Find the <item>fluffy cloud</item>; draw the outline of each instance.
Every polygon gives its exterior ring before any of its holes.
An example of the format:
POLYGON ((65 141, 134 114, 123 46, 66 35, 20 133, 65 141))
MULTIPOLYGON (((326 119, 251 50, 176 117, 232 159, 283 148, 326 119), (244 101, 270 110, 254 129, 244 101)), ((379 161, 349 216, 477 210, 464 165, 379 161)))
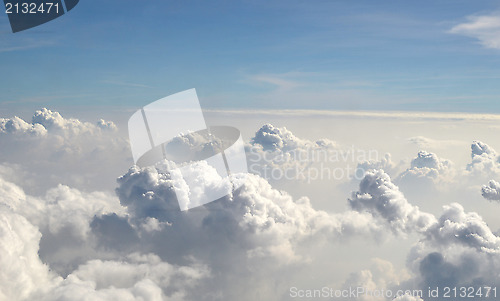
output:
POLYGON ((48 266, 42 263, 37 253, 41 235, 37 228, 30 224, 27 219, 20 215, 14 213, 4 205, 0 205, 0 300, 26 300, 32 294, 41 288, 50 286, 51 281, 51 277, 48 266))
POLYGON ((450 31, 450 33, 462 35, 477 39, 481 45, 487 48, 500 49, 500 16, 494 15, 478 15, 476 16, 469 16, 467 22, 454 26, 450 31))
POLYGON ((87 122, 83 122, 77 119, 71 118, 67 119, 62 117, 60 113, 44 108, 43 109, 36 111, 32 119, 32 126, 35 127, 42 126, 49 131, 58 131, 66 135, 77 135, 85 133, 91 134, 95 134, 101 130, 111 130, 113 131, 117 129, 116 125, 112 122, 101 119, 95 124, 87 122))
MULTIPOLYGON (((59 276, 55 271, 59 270, 57 261, 69 260, 62 263, 70 266, 78 261, 74 256, 79 254, 77 249, 61 250, 65 248, 64 240, 74 243, 74 236, 84 241, 76 247, 83 247, 87 244, 94 245, 89 235, 93 235, 90 225, 98 216, 104 217, 106 212, 123 212, 123 207, 109 199, 109 195, 97 193, 85 194, 73 189, 61 186, 49 191, 43 199, 28 196, 18 186, 0 179, 0 267, 0 300, 86 300, 90 298, 94 300, 163 300, 167 299, 184 300, 190 288, 197 284, 198 280, 205 278, 211 273, 206 266, 193 260, 184 266, 173 265, 163 261, 157 255, 146 253, 132 253, 113 260, 91 259, 59 276), (43 257, 44 240, 46 235, 53 245, 49 257, 43 257), (48 261, 51 268, 42 262, 41 257, 48 261)), ((103 256, 117 257, 109 252, 103 256)), ((121 230, 115 229, 114 236, 121 230)), ((94 252, 86 255, 100 255, 94 252)))
POLYGON ((0 133, 18 135, 35 137, 44 136, 47 132, 46 128, 42 125, 37 123, 33 124, 28 123, 16 116, 8 119, 4 118, 0 118, 0 133))
POLYGON ((324 139, 313 142, 296 137, 293 133, 285 128, 286 127, 280 128, 276 127, 270 124, 265 124, 256 132, 255 136, 251 139, 251 143, 256 146, 260 146, 264 151, 280 151, 285 153, 298 150, 304 150, 313 147, 329 145, 334 145, 334 142, 324 139))
POLYGON ((411 167, 399 175, 397 181, 401 183, 401 185, 411 185, 413 186, 421 184, 433 187, 436 183, 438 187, 444 183, 451 181, 454 175, 454 171, 452 167, 452 163, 448 160, 439 158, 436 154, 424 151, 420 151, 417 155, 418 156, 411 161, 411 167))
POLYGON ((493 180, 489 181, 488 185, 483 185, 482 190, 482 196, 487 199, 493 201, 500 201, 500 183, 497 182, 493 180))
POLYGON ((59 113, 44 108, 35 112, 30 123, 18 117, 8 118, 0 118, 0 145, 3 154, 0 164, 6 164, 15 169, 17 174, 24 174, 23 179, 17 182, 30 192, 41 193, 47 189, 61 183, 80 188, 89 189, 108 189, 114 185, 114 178, 124 170, 130 164, 130 152, 127 140, 117 135, 117 126, 111 121, 100 120, 96 123, 91 123, 72 118, 65 118, 59 113))
POLYGON ((426 232, 428 241, 438 245, 448 245, 457 244, 476 249, 481 252, 492 253, 500 253, 500 238, 493 233, 488 226, 478 214, 474 212, 466 213, 461 205, 457 203, 452 204, 444 207, 444 211, 438 220, 438 223, 429 228, 426 232))
POLYGON ((474 141, 471 145, 471 157, 472 161, 467 165, 466 169, 474 176, 494 176, 500 174, 500 167, 499 158, 495 150, 487 144, 480 141, 474 141))
POLYGON ((387 153, 384 157, 377 161, 372 160, 370 161, 365 161, 357 165, 357 170, 366 171, 373 170, 377 170, 381 169, 382 170, 391 176, 395 176, 399 170, 399 166, 395 163, 392 160, 391 154, 387 153))
POLYGON ((360 184, 360 188, 358 192, 353 192, 349 202, 350 206, 355 210, 361 212, 369 212, 381 218, 387 222, 394 233, 407 233, 412 231, 425 232, 431 225, 435 223, 435 219, 433 215, 427 213, 421 212, 419 208, 410 204, 396 185, 392 183, 390 177, 382 170, 373 170, 367 172, 360 184))
MULTIPOLYGON (((413 247, 408 256, 408 267, 413 277, 393 287, 407 289, 421 289, 425 291, 430 287, 479 286, 497 286, 500 282, 500 278, 496 272, 500 266, 500 237, 494 233, 480 215, 474 212, 466 212, 460 204, 455 203, 445 206, 442 214, 437 218, 430 214, 421 212, 407 201, 395 185, 390 182, 390 177, 381 171, 373 171, 366 174, 360 185, 360 191, 354 193, 350 201, 352 207, 356 210, 364 210, 388 222, 391 228, 399 232, 414 230, 420 232, 421 238, 413 247)), ((349 281, 368 287, 378 285, 372 276, 370 270, 366 270, 350 276, 349 281)))
MULTIPOLYGON (((398 287, 402 281, 406 280, 411 276, 405 271, 397 272, 391 262, 377 258, 372 259, 372 264, 370 268, 349 275, 348 279, 344 282, 343 287, 345 289, 362 287, 366 293, 359 297, 358 300, 365 301, 379 301, 388 300, 384 294, 373 293, 373 292, 388 291, 395 295, 399 293, 400 294, 399 290, 394 288, 398 287)), ((347 300, 350 298, 344 298, 347 300)))
MULTIPOLYGON (((414 245, 408 256, 408 267, 414 273, 415 277, 405 283, 412 288, 426 290, 430 287, 473 287, 487 286, 496 287, 500 282, 500 277, 496 271, 500 268, 500 237, 493 233, 484 220, 476 212, 466 212, 460 204, 454 203, 445 207, 443 212, 436 223, 423 232, 420 241, 414 245)), ((446 300, 442 295, 436 300, 446 300)))
POLYGON ((209 271, 205 266, 195 263, 190 266, 175 266, 162 261, 159 257, 153 254, 143 254, 133 253, 118 261, 112 261, 92 260, 80 266, 43 296, 41 300, 110 300, 149 300, 153 301, 170 300, 186 300, 187 290, 195 286, 199 280, 209 276, 209 271))
MULTIPOLYGON (((354 212, 347 212, 343 214, 329 214, 323 211, 316 210, 312 207, 308 198, 302 198, 295 200, 285 192, 273 189, 267 181, 256 175, 250 175, 237 181, 242 181, 241 187, 225 198, 196 209, 196 215, 186 215, 179 211, 170 175, 164 171, 165 167, 160 164, 155 168, 149 167, 140 169, 135 166, 119 179, 119 186, 117 192, 123 205, 128 207, 132 219, 137 223, 151 222, 152 218, 169 225, 161 235, 169 236, 184 232, 186 253, 198 252, 200 242, 208 240, 219 241, 221 233, 235 240, 220 242, 238 245, 249 256, 254 258, 271 256, 285 262, 293 261, 297 258, 294 247, 302 238, 317 234, 335 239, 339 237, 360 234, 376 233, 381 231, 369 214, 354 212), (224 227, 224 233, 217 232, 224 227)), ((193 165, 202 172, 207 166, 201 165, 193 165)), ((208 189, 216 183, 207 183, 208 189)))

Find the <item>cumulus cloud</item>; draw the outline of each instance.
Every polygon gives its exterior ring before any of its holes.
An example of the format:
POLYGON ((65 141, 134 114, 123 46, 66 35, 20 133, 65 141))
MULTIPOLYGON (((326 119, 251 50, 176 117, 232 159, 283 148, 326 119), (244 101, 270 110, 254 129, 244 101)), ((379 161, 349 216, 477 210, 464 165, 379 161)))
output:
POLYGON ((382 170, 391 176, 392 176, 396 175, 399 169, 399 165, 393 162, 391 154, 387 153, 384 157, 377 161, 373 160, 367 161, 362 162, 357 165, 357 170, 362 171, 377 170, 381 169, 382 170))
MULTIPOLYGON (((425 290, 429 287, 474 287, 487 286, 496 287, 500 282, 500 278, 497 272, 500 262, 500 237, 493 233, 484 220, 476 212, 466 212, 460 204, 454 203, 445 207, 442 215, 438 218, 438 222, 425 231, 420 241, 413 247, 408 256, 408 265, 415 277, 407 282, 408 285, 425 290)), ((442 295, 438 300, 447 300, 442 295)))
POLYGON ((12 118, 0 118, 0 133, 27 136, 37 137, 46 135, 47 131, 43 125, 37 123, 33 124, 28 123, 16 116, 12 118))
POLYGON ((7 164, 16 169, 16 173, 24 175, 23 179, 17 182, 30 192, 41 193, 47 189, 61 183, 80 188, 91 189, 108 189, 114 185, 113 180, 117 175, 123 172, 123 168, 129 166, 130 152, 127 140, 117 135, 117 126, 111 121, 100 120, 96 123, 85 122, 74 118, 65 118, 59 113, 45 108, 35 112, 30 123, 18 117, 8 118, 0 118, 0 145, 3 154, 0 164, 7 164))
POLYGON ((189 266, 177 266, 164 262, 157 256, 153 254, 144 254, 132 253, 119 261, 111 260, 106 261, 98 260, 92 260, 80 266, 43 296, 41 296, 41 300, 118 300, 149 300, 153 301, 172 300, 186 300, 187 291, 196 285, 198 281, 209 276, 210 272, 206 266, 195 263, 189 266))
POLYGON ((425 151, 421 151, 416 155, 418 156, 411 161, 411 167, 398 176, 398 180, 403 185, 409 185, 428 184, 426 185, 441 184, 451 181, 454 175, 453 164, 448 160, 439 158, 436 154, 425 151))
MULTIPOLYGON (((324 159, 328 160, 332 154, 328 152, 337 149, 335 142, 327 139, 323 139, 315 141, 311 141, 298 138, 290 131, 284 127, 282 128, 276 127, 270 124, 265 124, 259 129, 246 147, 246 150, 249 156, 250 170, 263 176, 264 172, 260 169, 268 166, 274 169, 284 169, 305 168, 316 162, 320 154, 324 159)), ((334 162, 339 160, 334 158, 334 162)))
MULTIPOLYGON (((123 208, 109 199, 109 195, 97 193, 84 194, 76 190, 61 186, 49 191, 42 200, 25 194, 18 186, 0 179, 0 267, 0 299, 5 300, 97 300, 163 300, 167 299, 184 300, 190 288, 197 284, 198 280, 208 277, 210 272, 207 266, 191 258, 186 266, 173 265, 163 261, 155 254, 134 252, 118 258, 108 252, 105 257, 114 256, 115 260, 90 259, 62 274, 57 274, 59 261, 63 261, 63 265, 69 265, 80 262, 74 255, 79 255, 76 249, 64 249, 66 239, 73 243, 74 235, 84 241, 76 246, 81 248, 88 244, 93 245, 91 224, 98 216, 105 217, 106 212, 123 212, 123 208), (50 252, 51 256, 43 257, 45 235, 53 239, 50 252), (42 259, 48 261, 49 265, 45 264, 42 259), (70 232, 63 231, 70 228, 70 232)), ((116 229, 109 235, 116 235, 122 230, 116 229)))
POLYGON ((469 37, 473 38, 478 40, 481 45, 487 48, 500 49, 500 16, 496 15, 476 15, 474 16, 469 16, 466 22, 456 25, 450 29, 450 33, 463 35, 469 37))
POLYGON ((370 268, 358 272, 352 273, 349 276, 342 286, 344 289, 355 288, 363 288, 366 293, 359 297, 358 300, 365 301, 378 301, 387 300, 386 294, 375 293, 373 292, 390 291, 394 296, 399 289, 394 289, 399 286, 401 282, 410 278, 410 275, 405 271, 396 271, 396 270, 391 262, 378 258, 373 258, 370 268))
MULTIPOLYGON (((185 252, 198 252, 199 243, 208 239, 219 241, 220 229, 224 228, 224 235, 238 239, 222 242, 243 246, 247 255, 254 258, 270 256, 286 262, 298 259, 294 247, 302 238, 317 234, 336 239, 343 236, 381 232, 370 215, 356 212, 348 212, 344 214, 330 214, 313 208, 308 198, 302 198, 295 200, 285 192, 273 189, 267 181, 256 175, 250 175, 235 181, 242 181, 240 188, 227 197, 197 209, 197 216, 183 214, 179 211, 170 176, 161 164, 156 167, 132 168, 118 180, 120 185, 117 192, 122 204, 128 208, 132 219, 139 223, 144 223, 146 219, 153 218, 168 225, 164 233, 155 235, 177 235, 185 232, 185 252), (200 235, 206 237, 201 240, 200 235)), ((201 165, 192 165, 200 170, 208 167, 201 165)), ((206 185, 216 185, 215 181, 206 185)))
POLYGON ((303 150, 309 147, 313 147, 330 145, 332 146, 336 144, 330 140, 324 139, 313 142, 296 137, 293 133, 284 127, 280 128, 274 126, 270 124, 265 124, 256 132, 255 136, 251 139, 251 143, 256 146, 260 146, 264 151, 281 151, 285 153, 302 149, 303 150))
POLYGON ((453 203, 444 207, 444 211, 438 220, 438 222, 426 231, 427 237, 430 242, 441 245, 448 245, 457 244, 477 249, 478 251, 490 253, 500 253, 500 238, 493 233, 488 226, 478 214, 474 212, 470 212, 466 213, 461 205, 457 203, 453 203))
MULTIPOLYGON (((442 214, 437 218, 430 214, 419 211, 418 207, 411 205, 404 197, 395 185, 390 182, 389 176, 381 171, 373 171, 366 174, 360 185, 360 191, 354 193, 349 201, 354 210, 364 210, 388 222, 392 229, 401 232, 410 230, 417 231, 421 238, 412 248, 408 256, 408 267, 412 277, 398 284, 393 285, 397 288, 426 290, 430 287, 479 286, 494 286, 500 284, 500 278, 497 272, 500 262, 500 237, 494 233, 480 215, 474 212, 466 212, 461 204, 455 203, 445 206, 442 214)), ((350 276, 349 281, 370 287, 376 285, 376 281, 371 274, 371 270, 366 270, 350 276)))
POLYGON ((369 212, 385 220, 389 225, 393 232, 398 233, 407 233, 412 231, 425 232, 431 225, 435 223, 435 219, 433 215, 427 213, 421 212, 419 208, 410 204, 396 185, 392 183, 390 177, 382 170, 373 170, 367 172, 360 184, 360 188, 358 192, 353 192, 349 202, 352 209, 361 212, 369 212))
POLYGON ((0 300, 27 300, 30 296, 41 288, 50 286, 52 276, 49 271, 49 267, 41 262, 37 253, 41 234, 36 227, 31 224, 27 219, 20 215, 14 213, 9 209, 0 204, 0 300))
POLYGON ((471 157, 472 161, 467 165, 466 169, 470 172, 475 175, 491 175, 491 174, 495 175, 500 173, 500 168, 499 159, 497 154, 495 150, 487 144, 480 141, 474 141, 471 145, 471 157))
MULTIPOLYGON (((37 196, 8 181, 0 180, 0 275, 1 299, 20 300, 84 300, 85 296, 94 300, 199 300, 249 300, 282 298, 291 281, 300 277, 300 268, 313 259, 308 251, 319 248, 326 243, 342 243, 353 238, 377 242, 388 233, 419 238, 408 256, 408 269, 412 277, 403 272, 399 272, 388 262, 377 259, 371 269, 352 274, 346 283, 375 288, 498 283, 500 239, 477 213, 466 212, 461 205, 451 204, 437 217, 410 203, 389 175, 398 173, 389 155, 379 160, 361 160, 360 165, 368 171, 348 200, 349 210, 337 213, 317 209, 308 197, 299 197, 277 189, 259 175, 235 176, 235 183, 242 186, 215 202, 184 212, 179 210, 171 176, 168 172, 171 162, 163 162, 153 167, 140 168, 136 166, 120 173, 116 195, 106 192, 88 192, 65 185, 55 185, 37 196)), ((93 177, 92 168, 99 174, 104 156, 99 157, 99 148, 112 156, 115 150, 129 151, 125 140, 114 140, 116 128, 113 123, 101 120, 94 124, 63 117, 57 112, 42 110, 37 112, 30 123, 20 120, 1 122, 0 141, 4 146, 15 147, 22 155, 17 158, 10 150, 8 162, 0 165, 0 175, 19 184, 26 179, 25 174, 33 173, 50 178, 50 183, 65 182, 65 177, 78 176, 81 181, 100 181, 102 177, 93 177), (49 163, 61 167, 55 169, 24 156, 31 151, 39 151, 38 158, 50 158, 49 163), (72 165, 69 159, 82 160, 84 168, 72 165)), ((265 124, 257 133, 247 148, 277 155, 272 159, 287 158, 283 163, 275 159, 275 164, 288 164, 296 159, 296 153, 318 150, 338 150, 338 145, 328 140, 311 141, 297 138, 287 129, 265 124)), ((440 179, 451 174, 452 163, 428 152, 420 152, 406 172, 408 178, 412 173, 428 179, 440 179)), ((472 147, 472 161, 468 173, 485 171, 484 166, 498 164, 498 157, 492 148, 475 141, 472 147)), ((185 135, 169 145, 180 153, 195 146, 205 149, 206 141, 195 135, 185 135)), ((197 180, 205 189, 216 189, 220 182, 208 176, 200 176, 197 180)), ((192 175, 210 175, 207 164, 192 164, 192 175)), ((401 301, 421 300, 408 295, 397 298, 401 301)), ((490 183, 488 193, 499 185, 490 183)), ((184 190, 187 195, 200 192, 184 190)), ((98 186, 91 182, 92 191, 98 186)))
POLYGON ((497 182, 493 180, 489 181, 488 185, 483 185, 482 190, 482 195, 485 199, 493 201, 500 201, 500 183, 497 182))

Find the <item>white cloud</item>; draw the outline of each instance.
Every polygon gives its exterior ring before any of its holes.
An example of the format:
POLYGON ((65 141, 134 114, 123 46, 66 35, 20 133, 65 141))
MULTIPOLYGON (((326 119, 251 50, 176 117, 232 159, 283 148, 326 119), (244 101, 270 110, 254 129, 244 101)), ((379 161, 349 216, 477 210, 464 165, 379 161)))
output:
POLYGON ((396 185, 392 183, 390 177, 382 170, 373 170, 367 172, 360 184, 360 188, 358 192, 353 192, 349 202, 350 206, 355 210, 361 212, 369 212, 381 218, 386 221, 394 233, 407 233, 413 231, 424 232, 435 223, 435 217, 427 213, 421 212, 419 208, 410 204, 396 185))
POLYGON ((482 190, 482 195, 485 199, 493 201, 500 201, 500 183, 497 182, 493 180, 489 181, 488 185, 483 185, 482 190))
POLYGON ((38 246, 41 236, 40 232, 22 216, 14 213, 9 209, 0 204, 0 300, 26 300, 32 294, 44 287, 48 287, 54 276, 50 274, 48 266, 42 263, 38 256, 38 246))
POLYGON ((438 188, 442 188, 443 185, 452 182, 455 175, 452 162, 448 160, 440 158, 435 154, 427 151, 421 151, 416 155, 418 156, 411 161, 411 167, 398 176, 397 181, 403 186, 411 186, 415 187, 419 185, 423 185, 420 189, 438 188))
POLYGON ((129 145, 126 138, 121 138, 117 133, 117 126, 111 121, 100 120, 95 123, 91 123, 72 118, 64 118, 60 113, 43 108, 35 112, 30 123, 18 117, 8 118, 0 118, 0 146, 2 150, 2 156, 0 164, 6 164, 16 168, 18 173, 24 174, 24 178, 15 183, 23 184, 24 188, 31 192, 42 193, 47 189, 61 183, 67 184, 75 187, 89 189, 110 189, 114 183, 114 179, 131 163, 129 145))
POLYGON ((175 266, 162 261, 159 257, 153 254, 143 254, 133 253, 118 261, 112 261, 92 260, 80 266, 44 296, 41 300, 91 300, 149 300, 153 301, 172 300, 185 300, 188 289, 192 288, 198 281, 210 275, 207 267, 196 263, 189 266, 175 266))
POLYGON ((0 133, 5 133, 17 135, 17 134, 37 137, 46 135, 47 131, 43 125, 37 123, 33 124, 28 123, 16 116, 12 118, 0 118, 0 133))
POLYGON ((468 164, 466 168, 470 175, 476 177, 494 177, 500 174, 500 165, 499 158, 495 150, 487 144, 480 141, 474 141, 471 145, 471 155, 472 161, 468 164))
POLYGON ((454 26, 450 31, 450 33, 463 35, 469 37, 477 39, 481 45, 487 48, 500 49, 500 16, 491 14, 493 15, 486 15, 468 16, 468 21, 454 26))

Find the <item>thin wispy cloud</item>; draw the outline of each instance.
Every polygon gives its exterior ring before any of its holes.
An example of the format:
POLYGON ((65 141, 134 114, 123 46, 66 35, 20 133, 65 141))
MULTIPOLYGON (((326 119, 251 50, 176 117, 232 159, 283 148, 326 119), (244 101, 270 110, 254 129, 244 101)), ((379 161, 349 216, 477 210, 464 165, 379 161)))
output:
POLYGON ((481 45, 487 48, 500 49, 500 14, 495 15, 479 15, 471 16, 467 17, 467 22, 462 23, 455 26, 448 32, 461 35, 477 39, 481 45))

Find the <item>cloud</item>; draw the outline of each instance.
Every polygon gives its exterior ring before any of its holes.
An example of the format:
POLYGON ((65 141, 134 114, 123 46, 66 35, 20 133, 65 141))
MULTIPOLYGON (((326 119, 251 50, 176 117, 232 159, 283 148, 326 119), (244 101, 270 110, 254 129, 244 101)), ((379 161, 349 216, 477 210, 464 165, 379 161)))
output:
POLYGON ((473 176, 488 177, 495 177, 496 175, 500 175, 500 167, 499 158, 495 150, 487 144, 480 141, 474 141, 471 145, 471 157, 472 161, 468 164, 466 168, 469 173, 473 176))
POLYGON ((41 235, 37 228, 30 224, 27 219, 20 215, 14 213, 9 209, 0 204, 0 299, 5 300, 27 300, 29 296, 41 288, 49 286, 54 276, 49 271, 49 267, 41 262, 38 256, 38 247, 41 235))
POLYGON ((361 287, 367 292, 357 299, 363 301, 380 301, 387 300, 384 294, 374 293, 372 292, 391 291, 394 295, 397 290, 392 290, 399 286, 401 282, 410 278, 410 275, 405 271, 398 272, 396 270, 391 262, 378 258, 372 258, 370 268, 358 272, 352 273, 349 276, 342 286, 345 289, 361 287))
POLYGON ((47 130, 43 125, 39 124, 31 124, 26 122, 17 116, 9 119, 4 118, 0 118, 0 133, 7 133, 9 134, 35 137, 43 136, 47 134, 47 130))
MULTIPOLYGON (((235 181, 243 181, 240 188, 231 195, 198 209, 198 215, 185 215, 179 211, 175 195, 172 189, 173 182, 161 164, 155 168, 151 167, 141 168, 134 167, 119 179, 119 187, 117 193, 123 206, 127 206, 132 220, 141 224, 147 219, 153 218, 168 225, 164 232, 156 233, 165 237, 183 235, 185 242, 183 253, 195 252, 199 257, 205 254, 198 254, 199 244, 208 240, 214 242, 219 241, 224 237, 231 237, 231 241, 221 240, 220 244, 227 244, 242 247, 246 255, 254 258, 270 256, 281 261, 289 262, 301 257, 296 254, 295 247, 304 238, 316 235, 324 236, 330 239, 380 232, 370 215, 356 212, 347 212, 343 214, 330 214, 313 208, 308 198, 293 199, 287 193, 273 189, 267 181, 256 175, 250 175, 235 181), (222 227, 224 232, 219 232, 222 227)), ((215 188, 217 182, 208 182, 204 185, 210 190, 215 188)), ((208 167, 201 164, 192 166, 201 172, 208 167)), ((227 249, 235 249, 229 245, 227 249)))
POLYGON ((392 183, 390 177, 382 170, 371 170, 366 173, 359 186, 359 191, 353 192, 349 202, 352 209, 361 212, 368 212, 386 221, 391 229, 394 233, 408 233, 412 231, 423 232, 435 223, 435 219, 433 215, 427 213, 421 212, 419 208, 410 204, 396 185, 392 183))
POLYGON ((319 140, 315 142, 301 139, 297 137, 290 131, 284 127, 282 128, 276 127, 270 124, 264 124, 255 134, 255 135, 251 140, 251 145, 261 147, 265 151, 280 151, 284 153, 287 153, 299 150, 306 150, 309 148, 331 146, 335 146, 335 142, 325 139, 319 140))
POLYGON ((93 189, 108 189, 114 185, 114 178, 123 172, 123 166, 129 166, 130 156, 128 140, 117 135, 117 126, 111 121, 100 120, 95 123, 86 122, 73 118, 64 118, 60 113, 44 108, 35 112, 30 123, 18 117, 6 118, 0 118, 0 145, 3 154, 0 164, 7 164, 16 169, 18 174, 24 174, 24 178, 16 183, 23 184, 24 188, 31 192, 42 193, 47 189, 61 183, 80 188, 93 189))
POLYGON ((392 176, 396 175, 399 169, 399 165, 393 162, 392 159, 391 154, 387 153, 384 157, 377 161, 373 160, 366 161, 362 162, 357 165, 357 170, 365 171, 374 170, 378 170, 380 169, 385 171, 388 175, 392 176))
MULTIPOLYGON (((73 189, 61 186, 49 191, 43 200, 25 194, 18 186, 0 179, 0 267, 0 299, 5 300, 86 300, 90 298, 94 300, 162 300, 167 299, 184 300, 190 288, 201 279, 208 277, 210 273, 207 266, 191 259, 189 264, 178 266, 163 261, 156 255, 148 253, 131 253, 119 258, 108 252, 100 256, 114 256, 113 260, 91 259, 72 269, 66 274, 57 275, 58 264, 69 266, 81 260, 74 256, 81 255, 74 248, 61 252, 65 247, 65 239, 73 243, 74 236, 85 235, 79 238, 84 241, 76 246, 81 248, 88 244, 94 248, 90 224, 97 216, 105 217, 105 210, 118 212, 124 210, 113 206, 113 202, 109 202, 108 195, 97 193, 84 194, 73 189), (45 235, 57 238, 51 241, 53 254, 47 258, 50 266, 42 262, 45 235), (71 232, 62 231, 69 228, 71 232), (56 258, 62 256, 67 258, 56 258)), ((117 235, 121 230, 116 228, 110 235, 117 235)), ((96 252, 87 255, 99 256, 96 252)))
POLYGON ((418 156, 411 161, 411 167, 398 176, 397 181, 403 186, 419 187, 419 189, 440 188, 445 184, 448 184, 452 182, 455 175, 452 162, 448 160, 440 158, 435 154, 427 151, 421 151, 416 155, 418 156))
POLYGON ((397 297, 391 301, 423 301, 423 299, 417 296, 413 296, 409 294, 407 294, 397 297))
POLYGON ((468 21, 454 26, 449 32, 455 34, 463 35, 469 37, 473 38, 478 40, 481 45, 487 48, 500 49, 500 16, 496 15, 479 15, 475 16, 471 16, 467 17, 468 21))
MULTIPOLYGON (((500 283, 500 278, 496 272, 500 264, 500 237, 494 233, 480 215, 474 212, 466 212, 461 204, 453 203, 443 207, 443 213, 437 218, 430 214, 421 211, 406 200, 396 185, 392 184, 388 175, 381 171, 372 171, 367 173, 360 185, 360 191, 354 193, 349 201, 354 210, 366 211, 387 222, 396 233, 402 232, 415 231, 420 234, 420 239, 412 248, 408 256, 408 267, 413 277, 408 279, 400 278, 401 284, 393 283, 393 288, 400 289, 421 289, 425 291, 430 287, 490 286, 494 287, 500 283)), ((348 281, 369 286, 375 286, 377 281, 370 270, 365 270, 351 276, 348 281)), ((414 163, 419 166, 436 166, 437 161, 430 158, 424 158, 414 163)), ((437 300, 446 300, 442 296, 437 300)))
POLYGON ((209 276, 210 272, 205 266, 195 263, 189 266, 177 266, 164 262, 157 256, 153 254, 144 254, 132 253, 118 261, 112 260, 92 260, 80 266, 55 287, 43 296, 41 300, 90 300, 149 300, 153 301, 170 300, 185 300, 188 290, 196 285, 198 281, 209 276))
POLYGON ((491 180, 488 185, 483 185, 482 190, 482 196, 486 199, 492 201, 500 201, 500 183, 497 182, 493 180, 491 180))
POLYGON ((470 212, 466 213, 461 205, 457 203, 453 203, 443 207, 444 211, 436 224, 429 228, 426 232, 429 241, 439 245, 446 245, 457 244, 473 248, 481 252, 492 253, 500 253, 500 238, 494 234, 483 220, 480 215, 474 212, 470 212))

